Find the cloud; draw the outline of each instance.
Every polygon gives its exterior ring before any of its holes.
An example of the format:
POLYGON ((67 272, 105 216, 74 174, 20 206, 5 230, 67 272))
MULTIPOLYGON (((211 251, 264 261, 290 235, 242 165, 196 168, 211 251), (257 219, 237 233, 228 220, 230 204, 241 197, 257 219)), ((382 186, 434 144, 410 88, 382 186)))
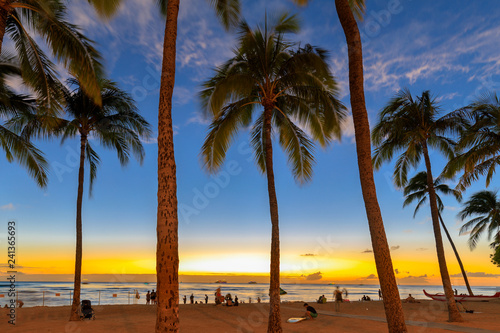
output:
POLYGON ((305 253, 307 254, 302 254, 299 256, 304 256, 308 257, 317 256, 315 254, 309 253, 305 253))
POLYGON ((364 279, 378 279, 376 275, 375 274, 371 274, 364 279))
POLYGON ((413 230, 409 229, 407 229, 402 231, 405 233, 413 233, 413 230))
POLYGON ((398 245, 396 246, 391 246, 390 249, 391 251, 395 251, 399 249, 401 247, 398 245))
POLYGON ((9 210, 14 210, 16 209, 14 205, 15 204, 10 203, 2 206, 0 206, 0 210, 6 211, 9 210))
POLYGON ((429 249, 427 248, 417 248, 416 251, 426 251, 429 249))
MULTIPOLYGON (((466 272, 467 276, 470 277, 480 277, 495 278, 500 277, 500 274, 493 274, 482 272, 466 272)), ((453 277, 462 277, 462 275, 463 274, 460 273, 451 275, 449 276, 453 277)))
POLYGON ((310 274, 306 276, 306 280, 312 281, 317 280, 323 279, 322 278, 322 273, 318 271, 318 272, 310 274))
POLYGON ((399 274, 400 273, 398 269, 396 268, 395 270, 395 274, 399 274))
POLYGON ((421 283, 428 283, 428 278, 427 280, 428 275, 427 274, 423 274, 425 275, 415 276, 409 275, 409 276, 401 278, 398 278, 398 281, 401 282, 421 283))
POLYGON ((197 112, 192 114, 194 115, 188 119, 185 124, 186 125, 193 124, 197 124, 206 126, 210 124, 210 122, 207 118, 200 114, 200 113, 197 112))
POLYGON ((373 250, 367 249, 361 252, 362 253, 373 253, 373 250))
POLYGON ((344 137, 351 139, 350 142, 353 143, 355 142, 355 131, 354 127, 353 118, 351 114, 344 119, 344 120, 341 125, 342 135, 344 137))

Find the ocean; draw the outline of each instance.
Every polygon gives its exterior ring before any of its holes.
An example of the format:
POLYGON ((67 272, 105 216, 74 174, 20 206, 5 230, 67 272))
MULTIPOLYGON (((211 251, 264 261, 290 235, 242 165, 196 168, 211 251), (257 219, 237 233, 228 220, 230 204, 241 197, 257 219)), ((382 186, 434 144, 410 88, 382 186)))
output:
MULTIPOLYGON (((156 283, 113 283, 91 282, 87 284, 82 284, 81 299, 90 299, 93 305, 132 304, 146 304, 145 296, 148 290, 156 289, 156 283), (135 289, 140 293, 140 299, 135 298, 135 289)), ((262 302, 269 302, 268 284, 241 284, 229 283, 225 284, 209 283, 180 283, 179 287, 180 303, 184 303, 182 299, 186 294, 188 304, 192 293, 196 302, 204 301, 205 295, 209 296, 209 303, 214 303, 214 295, 216 288, 220 286, 223 295, 230 293, 233 297, 237 295, 240 302, 248 303, 250 297, 254 303, 259 296, 262 302)), ((70 305, 73 286, 73 282, 16 282, 16 287, 18 291, 18 299, 23 301, 25 307, 43 306, 57 306, 70 305)), ((333 291, 337 285, 317 284, 282 284, 281 287, 288 293, 281 296, 281 301, 295 301, 314 302, 323 294, 330 302, 333 298, 333 291)), ((355 301, 359 300, 363 295, 367 295, 373 300, 378 300, 379 285, 340 285, 341 289, 345 288, 348 292, 348 299, 355 301)), ((428 299, 423 293, 423 289, 430 293, 443 292, 442 286, 432 285, 400 285, 399 289, 401 298, 406 298, 410 294, 416 298, 428 299)), ((0 306, 4 306, 10 299, 8 295, 9 285, 5 282, 0 282, 0 306)), ((500 290, 500 287, 481 286, 472 288, 475 294, 491 295, 500 290)), ((467 293, 465 286, 455 286, 459 293, 467 293)))

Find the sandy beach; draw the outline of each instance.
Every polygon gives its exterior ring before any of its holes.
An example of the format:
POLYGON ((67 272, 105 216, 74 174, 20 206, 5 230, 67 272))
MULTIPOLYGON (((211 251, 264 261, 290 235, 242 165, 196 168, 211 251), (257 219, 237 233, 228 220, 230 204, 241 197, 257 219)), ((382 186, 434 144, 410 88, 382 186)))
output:
MULTIPOLYGON (((148 305, 107 305, 93 307, 96 313, 96 321, 68 322, 69 306, 57 307, 37 307, 17 309, 17 324, 14 326, 7 323, 7 310, 2 308, 1 332, 97 332, 154 332, 156 306, 148 305)), ((305 333, 322 332, 387 332, 382 301, 362 302, 342 303, 340 313, 334 312, 334 303, 318 304, 309 304, 315 307, 319 314, 318 318, 293 324, 285 321, 289 318, 303 315, 303 303, 282 303, 282 318, 284 331, 305 333)), ((475 332, 479 333, 500 332, 500 301, 483 303, 466 303, 466 307, 474 310, 474 313, 463 313, 464 323, 448 323, 445 304, 441 302, 423 300, 414 304, 402 304, 410 332, 475 332)), ((242 304, 238 307, 228 307, 200 304, 196 305, 180 305, 180 332, 220 333, 225 332, 266 332, 268 304, 261 304, 242 304)))

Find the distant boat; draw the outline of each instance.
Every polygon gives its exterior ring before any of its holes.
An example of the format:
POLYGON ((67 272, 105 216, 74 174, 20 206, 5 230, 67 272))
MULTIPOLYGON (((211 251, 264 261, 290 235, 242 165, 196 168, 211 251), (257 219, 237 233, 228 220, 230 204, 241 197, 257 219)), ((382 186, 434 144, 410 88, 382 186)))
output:
MULTIPOLYGON (((500 297, 500 292, 496 292, 493 296, 476 295, 472 296, 466 295, 454 295, 455 300, 460 302, 465 301, 475 301, 486 302, 492 300, 499 299, 500 297)), ((445 294, 440 293, 436 294, 429 294, 424 290, 423 289, 424 295, 434 300, 441 301, 446 301, 446 297, 445 294)))
POLYGON ((226 280, 218 280, 216 281, 215 282, 215 283, 224 284, 228 283, 227 282, 226 280))
POLYGON ((82 282, 82 284, 89 284, 89 282, 82 282))
POLYGON ((257 282, 255 281, 249 281, 248 284, 257 284, 257 282))

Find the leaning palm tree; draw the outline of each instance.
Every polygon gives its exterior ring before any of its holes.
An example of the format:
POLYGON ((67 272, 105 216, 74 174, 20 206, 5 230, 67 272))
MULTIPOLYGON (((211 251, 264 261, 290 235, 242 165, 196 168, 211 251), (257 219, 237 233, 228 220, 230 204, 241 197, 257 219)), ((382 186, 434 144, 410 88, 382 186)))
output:
MULTIPOLYGON (((452 194, 459 203, 462 199, 462 195, 460 191, 451 188, 446 184, 442 183, 442 178, 437 178, 434 182, 434 188, 436 192, 436 197, 439 213, 439 219, 454 252, 461 270, 469 295, 474 295, 471 288, 461 259, 455 245, 442 218, 441 213, 445 208, 440 197, 437 193, 440 192, 446 195, 452 194)), ((405 200, 402 207, 405 207, 418 200, 418 202, 413 215, 414 219, 419 210, 428 200, 427 173, 423 170, 409 180, 404 189, 405 200)))
MULTIPOLYGON (((365 9, 365 0, 335 0, 335 7, 346 38, 349 64, 349 82, 350 100, 355 131, 356 146, 359 174, 362 191, 377 271, 383 295, 383 299, 389 332, 394 333, 407 332, 401 301, 395 277, 390 253, 380 208, 378 203, 371 159, 370 129, 365 100, 364 87, 362 43, 356 19, 362 20, 365 9)), ((310 0, 293 0, 299 4, 307 4, 310 0)))
MULTIPOLYGON (((166 18, 163 49, 163 59, 161 71, 160 96, 158 114, 158 149, 157 234, 156 268, 157 274, 157 294, 158 302, 155 332, 179 332, 179 314, 178 271, 179 262, 178 251, 178 226, 177 203, 176 167, 174 155, 172 117, 172 101, 175 79, 175 70, 177 27, 177 22, 180 0, 156 0, 161 12, 166 18)), ((210 0, 210 4, 214 7, 218 16, 227 29, 233 26, 239 21, 239 0, 210 0)))
POLYGON ((340 125, 345 113, 345 108, 337 99, 337 85, 328 67, 325 50, 308 45, 293 51, 293 44, 285 39, 285 33, 297 32, 299 28, 297 17, 284 14, 273 24, 265 23, 265 27, 257 27, 254 31, 244 22, 240 25, 238 47, 233 57, 217 68, 215 76, 204 83, 200 95, 204 111, 213 119, 209 131, 202 148, 202 156, 205 168, 212 173, 217 172, 224 162, 228 148, 235 138, 238 131, 246 128, 253 122, 251 133, 251 142, 259 170, 267 176, 267 180, 272 230, 270 276, 270 307, 268 332, 281 332, 280 299, 280 277, 279 218, 273 166, 273 151, 272 138, 274 133, 279 137, 278 142, 287 154, 294 178, 300 182, 308 182, 312 178, 313 152, 313 140, 325 146, 334 138, 340 139, 340 125), (306 128, 310 136, 302 129, 306 128))
POLYGON ((496 168, 500 163, 500 100, 496 94, 492 93, 483 96, 468 106, 452 113, 450 117, 462 126, 461 135, 456 147, 457 151, 456 157, 449 162, 445 169, 446 176, 450 177, 463 170, 463 174, 459 180, 458 189, 463 191, 481 176, 486 176, 486 187, 489 185, 495 173, 496 168))
POLYGON ((464 221, 472 216, 473 218, 463 224, 460 230, 460 234, 470 233, 468 243, 471 250, 475 249, 479 240, 483 233, 487 232, 488 239, 494 241, 489 245, 494 249, 500 245, 500 202, 496 192, 484 190, 473 194, 469 200, 465 202, 463 208, 458 215, 461 220, 464 221))
POLYGON ((99 80, 101 88, 101 105, 96 104, 94 100, 88 96, 76 79, 69 79, 68 86, 74 89, 64 87, 63 92, 65 103, 65 112, 71 119, 55 118, 52 114, 30 113, 20 115, 16 122, 22 125, 24 136, 61 136, 63 144, 67 139, 79 137, 80 141, 80 155, 78 181, 76 223, 76 252, 73 300, 71 310, 70 321, 80 320, 79 310, 80 304, 82 253, 82 206, 85 169, 85 163, 88 163, 90 179, 89 195, 91 193, 100 159, 93 147, 92 141, 96 141, 106 148, 115 150, 121 165, 125 165, 129 162, 130 152, 141 164, 144 158, 144 150, 140 138, 147 138, 151 135, 150 126, 142 116, 138 114, 135 103, 129 94, 119 89, 115 83, 104 79, 99 80))
POLYGON ((59 0, 1 0, 0 5, 0 54, 2 50, 4 37, 8 37, 12 41, 17 52, 24 82, 37 92, 38 96, 44 98, 43 103, 39 106, 53 109, 59 107, 57 99, 59 90, 53 88, 52 81, 57 80, 53 65, 50 60, 37 45, 31 33, 40 36, 56 59, 60 61, 81 83, 84 90, 99 104, 100 93, 97 78, 101 74, 102 68, 98 61, 100 57, 92 42, 83 35, 76 26, 69 23, 66 19, 66 8, 63 1, 59 0))
POLYGON ((3 55, 0 59, 0 119, 6 120, 6 124, 0 124, 0 146, 5 153, 6 158, 8 162, 16 161, 25 168, 28 172, 36 181, 41 188, 47 186, 47 171, 48 163, 44 158, 42 152, 35 147, 26 137, 20 135, 11 128, 16 127, 13 118, 20 113, 32 113, 36 112, 36 101, 28 96, 19 94, 15 92, 7 85, 6 80, 8 76, 15 76, 20 77, 21 73, 20 69, 14 61, 12 56, 3 55))
POLYGON ((372 132, 372 139, 376 148, 373 155, 373 166, 378 169, 383 163, 392 159, 394 154, 402 152, 396 162, 393 179, 398 187, 404 187, 407 183, 407 173, 411 167, 416 167, 423 157, 425 162, 427 177, 427 185, 431 210, 434 234, 438 259, 442 281, 448 304, 449 316, 449 321, 463 321, 456 304, 447 267, 439 221, 439 214, 429 154, 430 147, 436 149, 450 159, 454 157, 454 142, 445 135, 456 133, 456 125, 454 121, 448 118, 438 118, 439 108, 435 100, 431 98, 429 91, 424 91, 421 96, 414 99, 408 90, 404 89, 393 98, 380 113, 378 121, 372 132))

